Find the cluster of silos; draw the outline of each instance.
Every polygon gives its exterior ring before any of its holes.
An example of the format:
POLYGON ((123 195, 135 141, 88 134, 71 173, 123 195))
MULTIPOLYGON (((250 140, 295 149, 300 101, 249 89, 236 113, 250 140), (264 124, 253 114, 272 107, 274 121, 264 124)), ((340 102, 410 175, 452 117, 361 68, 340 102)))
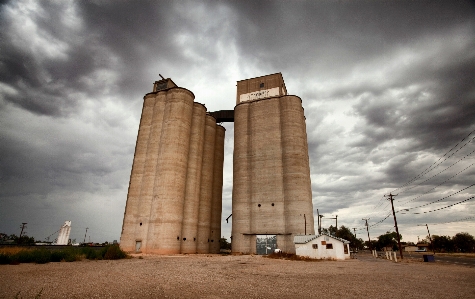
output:
MULTIPOLYGON (((256 235, 276 235, 278 248, 288 253, 296 252, 292 237, 297 234, 314 234, 314 222, 305 117, 300 97, 283 94, 284 88, 282 88, 280 94, 269 98, 246 100, 251 97, 243 93, 240 103, 238 90, 238 103, 234 111, 234 143, 232 221, 232 252, 256 253, 256 235)), ((254 85, 266 88, 265 83, 254 85)), ((265 91, 260 91, 256 94, 270 94, 265 91)))
POLYGON ((219 253, 219 242, 221 231, 222 185, 224 150, 224 128, 216 124, 215 118, 208 114, 204 105, 194 102, 194 94, 186 89, 177 87, 169 78, 156 82, 154 91, 145 96, 135 151, 122 229, 120 245, 124 251, 163 254, 190 253, 219 253))

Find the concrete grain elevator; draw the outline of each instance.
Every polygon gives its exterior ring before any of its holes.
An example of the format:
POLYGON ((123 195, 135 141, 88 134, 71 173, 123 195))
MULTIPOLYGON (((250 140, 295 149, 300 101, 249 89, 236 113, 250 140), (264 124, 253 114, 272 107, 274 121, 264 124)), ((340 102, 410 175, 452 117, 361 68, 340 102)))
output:
POLYGON ((261 235, 276 235, 278 248, 289 253, 295 253, 294 234, 314 234, 314 222, 305 118, 301 100, 298 96, 288 95, 282 75, 279 73, 237 82, 237 94, 234 118, 233 192, 232 205, 232 252, 256 253, 256 236, 261 235))
POLYGON ((194 102, 194 96, 191 91, 179 87, 170 79, 164 79, 154 83, 153 92, 145 95, 137 139, 122 229, 120 245, 124 251, 160 254, 195 253, 219 253, 219 237, 221 233, 221 212, 224 145, 224 127, 217 125, 215 118, 208 114, 204 105, 194 102))
POLYGON ((286 252, 295 253, 293 238, 295 234, 315 234, 305 118, 300 97, 288 95, 282 75, 278 73, 237 82, 237 94, 235 110, 207 112, 206 107, 195 101, 192 91, 179 87, 170 79, 163 79, 154 83, 153 92, 145 94, 122 229, 120 245, 124 251, 160 254, 195 253, 218 253, 220 249, 223 171, 225 128, 217 124, 224 121, 234 121, 233 189, 232 202, 232 252, 256 253, 256 236, 261 235, 277 235, 277 247, 286 252))

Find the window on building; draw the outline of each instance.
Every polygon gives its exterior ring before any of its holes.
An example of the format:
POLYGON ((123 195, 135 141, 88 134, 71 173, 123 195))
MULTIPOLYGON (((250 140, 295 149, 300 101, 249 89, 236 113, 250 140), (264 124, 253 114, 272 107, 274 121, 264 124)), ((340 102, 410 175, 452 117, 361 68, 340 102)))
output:
POLYGON ((333 247, 331 243, 327 243, 326 245, 326 249, 333 249, 333 247))
POLYGON ((344 254, 348 254, 348 245, 344 245, 344 254))
POLYGON ((260 83, 260 88, 263 88, 264 87, 264 83, 260 83))
POLYGON ((318 249, 318 244, 312 244, 312 248, 314 249, 318 249))
POLYGON ((321 245, 326 245, 326 241, 321 241, 321 245))

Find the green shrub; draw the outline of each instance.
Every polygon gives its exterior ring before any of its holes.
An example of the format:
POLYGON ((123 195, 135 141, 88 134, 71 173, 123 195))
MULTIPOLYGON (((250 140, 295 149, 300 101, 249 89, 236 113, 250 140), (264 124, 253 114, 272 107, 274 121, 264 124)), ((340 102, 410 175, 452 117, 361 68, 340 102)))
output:
POLYGON ((72 248, 68 249, 60 250, 56 250, 52 251, 51 256, 51 261, 54 262, 59 262, 63 261, 70 262, 81 260, 81 252, 72 248))
POLYGON ((123 251, 122 251, 118 245, 114 244, 115 245, 110 245, 105 247, 106 251, 104 255, 104 259, 111 260, 127 258, 127 254, 123 251))
POLYGON ((37 250, 33 250, 32 253, 32 261, 38 264, 42 264, 49 263, 51 260, 51 251, 44 249, 41 249, 37 250))
POLYGON ((20 263, 30 263, 34 262, 34 257, 33 250, 22 250, 12 256, 12 261, 20 263))
POLYGON ((0 252, 0 264, 36 263, 41 264, 52 262, 60 262, 64 261, 69 262, 78 261, 84 258, 84 257, 91 260, 98 260, 107 259, 112 260, 126 258, 127 254, 118 247, 120 246, 116 245, 109 245, 99 249, 87 247, 78 248, 72 247, 64 249, 58 250, 53 249, 53 250, 43 248, 29 249, 24 248, 22 249, 9 252, 0 252))
POLYGON ((12 261, 11 256, 7 254, 3 253, 0 253, 0 265, 10 264, 12 261))
POLYGON ((102 255, 101 255, 100 251, 97 250, 93 248, 87 247, 83 247, 82 249, 81 247, 81 253, 87 258, 85 259, 94 260, 102 259, 102 255))

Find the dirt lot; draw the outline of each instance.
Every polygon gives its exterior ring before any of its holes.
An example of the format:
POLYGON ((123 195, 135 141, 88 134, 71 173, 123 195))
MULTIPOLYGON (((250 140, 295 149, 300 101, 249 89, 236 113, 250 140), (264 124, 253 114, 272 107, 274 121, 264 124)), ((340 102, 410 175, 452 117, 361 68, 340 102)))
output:
POLYGON ((409 261, 397 263, 360 255, 358 259, 345 261, 327 261, 311 262, 268 259, 260 256, 176 255, 172 256, 147 256, 115 261, 85 261, 66 263, 4 265, 0 266, 0 298, 33 298, 41 292, 41 298, 399 298, 475 298, 475 268, 471 267, 409 261))

